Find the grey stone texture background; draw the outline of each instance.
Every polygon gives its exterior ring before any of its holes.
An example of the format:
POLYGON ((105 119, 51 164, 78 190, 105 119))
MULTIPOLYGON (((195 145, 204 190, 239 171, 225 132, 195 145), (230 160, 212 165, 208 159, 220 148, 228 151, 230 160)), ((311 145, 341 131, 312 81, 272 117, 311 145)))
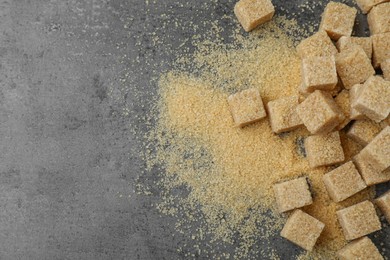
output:
MULTIPOLYGON (((159 73, 169 70, 176 57, 171 50, 182 46, 193 48, 187 38, 206 29, 209 23, 226 14, 232 16, 234 0, 199 0, 195 1, 167 0, 163 1, 139 0, 0 0, 0 237, 0 259, 185 259, 184 254, 176 251, 177 246, 192 242, 188 236, 175 234, 174 219, 161 215, 152 204, 159 200, 157 195, 147 196, 135 194, 137 183, 151 184, 153 180, 141 175, 145 165, 140 156, 143 144, 134 135, 134 128, 138 133, 148 131, 141 118, 151 110, 151 95, 156 94, 156 86, 151 79, 158 77, 159 73), (154 44, 153 38, 160 36, 162 44, 154 44), (146 94, 142 98, 134 92, 146 94)), ((317 19, 323 9, 317 5, 309 14, 300 14, 298 5, 304 1, 296 0, 286 1, 274 0, 278 12, 296 11, 298 21, 302 24, 309 20, 317 19)), ((275 241, 275 247, 286 260, 301 250, 282 239, 275 241)), ((389 246, 390 231, 388 227, 373 238, 389 246)), ((219 19, 217 23, 224 28, 227 39, 235 20, 219 19)), ((367 29, 363 21, 355 30, 360 33, 366 33, 367 29)), ((207 259, 213 256, 197 255, 198 259, 207 259)), ((380 192, 388 189, 389 185, 381 185, 380 192)))

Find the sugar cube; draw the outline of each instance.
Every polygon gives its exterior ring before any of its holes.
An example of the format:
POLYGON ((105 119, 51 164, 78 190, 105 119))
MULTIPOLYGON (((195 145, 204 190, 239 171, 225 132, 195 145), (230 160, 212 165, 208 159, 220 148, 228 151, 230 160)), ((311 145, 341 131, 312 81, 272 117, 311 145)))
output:
POLYGON ((284 212, 295 209, 312 204, 312 197, 306 177, 302 177, 296 179, 275 184, 273 187, 279 212, 284 212))
POLYGON ((325 57, 310 57, 302 59, 302 80, 303 88, 306 89, 306 92, 312 92, 317 89, 321 90, 325 90, 329 91, 334 89, 338 81, 335 60, 334 56, 329 56, 325 57))
POLYGON ((350 89, 353 85, 365 82, 369 77, 375 74, 375 71, 371 64, 371 62, 362 48, 357 45, 355 45, 348 48, 336 55, 336 65, 338 74, 342 81, 346 89, 350 89))
POLYGON ((332 41, 326 32, 322 30, 321 30, 309 37, 301 41, 301 43, 297 46, 297 50, 298 54, 301 58, 309 57, 328 56, 333 56, 337 54, 338 52, 332 41))
POLYGON ((366 185, 352 161, 349 161, 323 176, 323 181, 330 197, 336 202, 339 202, 344 200, 359 192, 367 187, 366 185))
POLYGON ((340 260, 354 260, 358 259, 365 260, 371 259, 369 260, 384 260, 378 249, 372 241, 367 237, 362 237, 364 238, 361 238, 351 242, 347 245, 337 252, 337 257, 338 256, 340 260))
POLYGON ((295 210, 292 214, 288 219, 284 227, 281 232, 281 236, 306 250, 311 251, 314 247, 325 226, 325 224, 315 218, 304 212, 300 210, 295 210))
POLYGON ((378 76, 372 76, 365 82, 355 101, 352 103, 352 107, 366 116, 372 120, 378 122, 382 121, 387 118, 390 112, 390 81, 387 81, 382 78, 378 76))
POLYGON ((354 7, 350 7, 342 3, 330 1, 327 5, 323 14, 322 15, 322 19, 320 25, 320 29, 324 30, 328 33, 329 37, 334 40, 338 40, 342 36, 350 36, 352 32, 357 11, 354 7))
POLYGON ((369 159, 365 158, 359 152, 353 159, 353 160, 363 179, 368 186, 370 186, 390 181, 390 169, 382 172, 376 169, 375 168, 372 164, 372 163, 369 159))
POLYGON ((364 146, 365 146, 370 142, 371 142, 376 135, 382 130, 382 128, 380 124, 370 120, 356 120, 352 125, 347 132, 347 136, 351 138, 351 139, 364 146))
POLYGON ((334 100, 330 94, 324 91, 316 90, 305 99, 302 103, 298 105, 297 110, 299 116, 302 120, 304 124, 307 128, 312 134, 327 133, 331 131, 345 119, 345 117, 343 113, 334 100))
POLYGON ((242 127, 247 125, 258 121, 266 117, 266 113, 264 107, 259 91, 256 89, 248 89, 230 96, 229 95, 228 100, 233 118, 237 126, 242 127))
POLYGON ((242 26, 243 26, 244 30, 248 32, 254 29, 258 26, 272 19, 275 12, 275 8, 270 0, 241 0, 237 2, 234 8, 234 12, 242 26))
POLYGON ((269 117, 272 130, 277 134, 295 129, 303 125, 302 121, 299 117, 297 113, 296 108, 298 105, 298 96, 292 96, 290 97, 286 97, 271 101, 267 104, 267 109, 269 117))
POLYGON ((327 134, 315 135, 307 137, 304 143, 308 161, 311 168, 315 168, 315 167, 332 165, 340 163, 344 161, 345 157, 343 149, 341 145, 340 137, 339 132, 334 132, 327 134))
POLYGON ((375 34, 382 33, 390 32, 390 2, 388 3, 383 3, 376 6, 372 8, 372 10, 368 13, 367 18, 371 34, 375 34))
POLYGON ((381 224, 376 212, 375 208, 372 202, 367 200, 344 209, 337 211, 337 216, 340 224, 343 230, 344 235, 347 240, 353 240, 367 235, 381 229, 381 224))
POLYGON ((388 126, 382 130, 360 153, 362 157, 370 161, 374 168, 380 171, 384 171, 390 167, 390 126, 388 126))

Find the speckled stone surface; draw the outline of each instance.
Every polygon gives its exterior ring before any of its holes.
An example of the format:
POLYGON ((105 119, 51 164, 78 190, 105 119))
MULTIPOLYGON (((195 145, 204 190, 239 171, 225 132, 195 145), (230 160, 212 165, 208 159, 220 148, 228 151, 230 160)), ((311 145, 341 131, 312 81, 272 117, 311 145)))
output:
MULTIPOLYGON (((145 166, 139 155, 142 144, 133 132, 146 132, 148 128, 141 119, 153 105, 150 96, 157 92, 154 79, 162 72, 169 70, 175 58, 171 49, 183 50, 192 49, 190 38, 194 33, 199 34, 214 20, 222 29, 227 42, 236 23, 234 19, 218 18, 226 15, 233 18, 234 1, 126 0, 0 0, 0 182, 0 259, 184 259, 185 253, 191 252, 199 259, 210 259, 211 255, 198 255, 194 248, 184 246, 191 243, 190 236, 174 233, 175 220, 159 213, 153 204, 159 200, 158 191, 154 190, 151 196, 135 194, 137 184, 152 184, 154 180, 141 174, 145 166), (184 252, 176 252, 179 246, 184 248, 184 252), (146 93, 141 99, 135 93, 146 93), (161 39, 155 44, 156 35, 161 39)), ((277 14, 284 14, 286 9, 295 14, 300 24, 318 18, 326 1, 318 3, 304 14, 298 6, 304 1, 296 0, 275 2, 277 14)), ((275 240, 275 248, 283 259, 288 259, 302 251, 278 236, 275 240)), ((372 237, 374 242, 390 241, 389 227, 372 237)), ((369 31, 363 21, 354 31, 361 35, 369 31)), ((229 251, 229 247, 220 247, 216 252, 229 251)), ((390 186, 381 185, 381 193, 390 186)))

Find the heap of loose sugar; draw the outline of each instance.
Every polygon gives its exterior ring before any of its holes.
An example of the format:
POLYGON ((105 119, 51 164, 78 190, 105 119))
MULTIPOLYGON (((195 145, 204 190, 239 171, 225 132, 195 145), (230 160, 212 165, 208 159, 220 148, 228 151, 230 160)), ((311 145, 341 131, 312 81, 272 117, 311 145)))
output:
MULTIPOLYGON (((272 186, 277 183, 299 177, 309 177, 314 203, 303 208, 307 213, 324 223, 325 227, 313 252, 307 253, 299 259, 312 257, 333 258, 336 251, 342 248, 346 243, 345 239, 336 217, 336 211, 374 197, 373 188, 367 189, 340 203, 334 203, 329 197, 322 180, 324 174, 332 169, 331 167, 310 168, 306 159, 302 140, 310 134, 303 128, 279 135, 273 133, 268 120, 263 120, 242 129, 234 126, 226 97, 241 90, 253 88, 259 91, 264 103, 295 94, 301 81, 300 60, 295 50, 294 43, 300 39, 285 35, 287 31, 300 31, 293 21, 278 17, 245 37, 236 33, 233 43, 228 45, 208 42, 199 43, 195 53, 181 58, 177 63, 177 69, 162 76, 159 83, 160 91, 159 103, 156 108, 159 114, 158 121, 149 138, 150 142, 156 150, 146 156, 149 167, 158 166, 164 170, 159 186, 163 192, 163 200, 158 207, 163 213, 178 217, 177 229, 184 233, 189 226, 199 225, 191 234, 195 246, 206 243, 206 237, 211 237, 209 250, 199 252, 200 256, 213 254, 213 247, 217 244, 227 244, 235 247, 234 255, 224 255, 224 258, 233 257, 262 256, 268 258, 278 258, 278 253, 272 247, 272 240, 278 237, 287 215, 280 215, 276 208, 272 186), (263 246, 261 251, 254 252, 260 242, 263 246)), ((346 160, 351 158, 362 148, 340 132, 346 160)))

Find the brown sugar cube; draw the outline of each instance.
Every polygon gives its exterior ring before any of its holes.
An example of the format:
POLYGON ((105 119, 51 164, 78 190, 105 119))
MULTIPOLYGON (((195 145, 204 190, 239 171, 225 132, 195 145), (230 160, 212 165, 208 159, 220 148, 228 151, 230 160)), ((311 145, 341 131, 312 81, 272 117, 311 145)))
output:
POLYGON ((352 161, 349 161, 323 176, 323 181, 330 197, 331 197, 333 201, 338 202, 342 201, 346 199, 359 192, 367 187, 366 185, 352 161))
POLYGON ((390 167, 390 126, 388 126, 382 130, 360 153, 363 158, 367 158, 371 163, 376 170, 380 171, 384 171, 390 167))
POLYGON ((357 240, 351 242, 347 245, 337 252, 337 255, 340 260, 354 260, 358 259, 365 260, 371 259, 369 260, 384 260, 378 249, 372 241, 367 237, 364 237, 357 240))
POLYGON ((271 20, 275 12, 275 8, 270 0, 241 0, 237 2, 234 8, 234 13, 244 29, 244 30, 248 32, 254 29, 258 26, 266 22, 271 20))
POLYGON ((304 144, 306 152, 310 167, 313 168, 323 166, 331 165, 343 162, 345 159, 343 148, 342 148, 340 139, 339 132, 333 132, 329 134, 316 135, 310 136, 306 138, 304 144))
POLYGON ((390 81, 387 81, 382 78, 378 76, 371 76, 364 84, 356 99, 352 104, 352 108, 360 112, 372 120, 378 122, 382 121, 387 118, 390 112, 390 81))
POLYGON ((390 223, 390 191, 386 192, 386 193, 375 200, 376 205, 377 205, 386 218, 389 223, 390 223))
POLYGON ((280 133, 293 130, 303 125, 303 124, 297 113, 296 108, 298 105, 298 96, 287 97, 278 99, 277 100, 271 101, 267 104, 267 108, 271 126, 273 132, 280 133))
POLYGON ((337 54, 338 52, 332 41, 326 32, 322 30, 321 30, 309 37, 301 41, 301 42, 296 48, 299 56, 302 58, 310 57, 329 56, 333 56, 337 54))
POLYGON ((350 101, 351 107, 350 118, 353 120, 363 120, 368 118, 362 113, 358 111, 352 107, 352 104, 356 102, 358 96, 363 88, 363 84, 356 84, 351 88, 349 92, 350 96, 350 101))
POLYGON ((347 90, 342 90, 334 99, 337 105, 339 106, 345 117, 345 118, 336 128, 336 130, 340 130, 344 128, 351 120, 350 117, 351 109, 349 91, 347 90))
POLYGON ((365 158, 359 153, 359 154, 354 157, 353 160, 363 179, 368 186, 370 186, 390 181, 390 169, 388 170, 383 171, 383 172, 379 171, 373 166, 371 161, 365 158))
POLYGON ((383 3, 372 8, 372 9, 367 16, 369 27, 371 34, 375 34, 382 33, 390 32, 390 3, 383 3))
POLYGON ((247 125, 258 121, 266 117, 266 113, 259 91, 256 89, 248 89, 230 96, 229 95, 228 100, 233 118, 237 126, 242 127, 247 125))
POLYGON ((348 48, 336 55, 336 62, 337 72, 343 83, 346 89, 350 89, 353 85, 365 82, 369 77, 375 74, 375 71, 371 64, 371 62, 364 51, 360 46, 355 45, 348 48))
POLYGON ((298 105, 297 110, 299 116, 302 120, 304 124, 307 128, 312 134, 327 133, 331 131, 345 119, 344 115, 329 93, 322 91, 316 90, 305 99, 302 103, 298 105))
POLYGON ((390 32, 386 33, 376 34, 372 36, 373 46, 373 63, 375 68, 379 68, 381 65, 381 63, 388 59, 390 59, 390 32))
POLYGON ((312 92, 317 89, 322 90, 327 90, 329 91, 334 89, 338 81, 335 62, 335 59, 332 55, 327 57, 310 57, 302 59, 302 84, 304 89, 306 89, 306 92, 312 92))
POLYGON ((376 213, 373 203, 367 200, 344 209, 337 211, 337 216, 340 224, 343 230, 344 235, 347 240, 353 240, 367 235, 381 229, 381 224, 379 219, 376 213))
POLYGON ((383 73, 384 79, 390 81, 390 58, 388 59, 387 59, 381 63, 381 68, 383 73))
POLYGON ((339 51, 341 52, 351 47, 352 46, 357 45, 361 47, 365 52, 368 58, 371 59, 372 57, 372 41, 371 37, 357 37, 343 36, 337 41, 336 45, 339 51))
POLYGON ((374 139, 374 138, 382 129, 381 125, 378 123, 374 122, 370 120, 357 120, 359 121, 355 121, 347 132, 347 136, 349 137, 356 142, 364 146, 365 146, 374 139))
POLYGON ((273 187, 279 212, 284 212, 295 209, 312 204, 312 197, 306 177, 302 177, 300 178, 276 184, 273 187))
POLYGON ((352 32, 357 11, 354 7, 350 7, 344 4, 330 1, 327 5, 323 14, 322 15, 322 19, 320 25, 320 29, 326 31, 331 39, 338 40, 342 36, 350 36, 352 32))
POLYGON ((288 219, 286 223, 281 232, 281 236, 284 238, 308 251, 312 251, 315 245, 317 240, 321 234, 325 226, 325 224, 315 218, 304 212, 300 210, 295 210, 292 214, 288 219))
POLYGON ((357 4, 362 11, 363 14, 365 14, 369 12, 372 8, 373 7, 381 3, 388 2, 390 1, 388 0, 356 0, 357 4))

